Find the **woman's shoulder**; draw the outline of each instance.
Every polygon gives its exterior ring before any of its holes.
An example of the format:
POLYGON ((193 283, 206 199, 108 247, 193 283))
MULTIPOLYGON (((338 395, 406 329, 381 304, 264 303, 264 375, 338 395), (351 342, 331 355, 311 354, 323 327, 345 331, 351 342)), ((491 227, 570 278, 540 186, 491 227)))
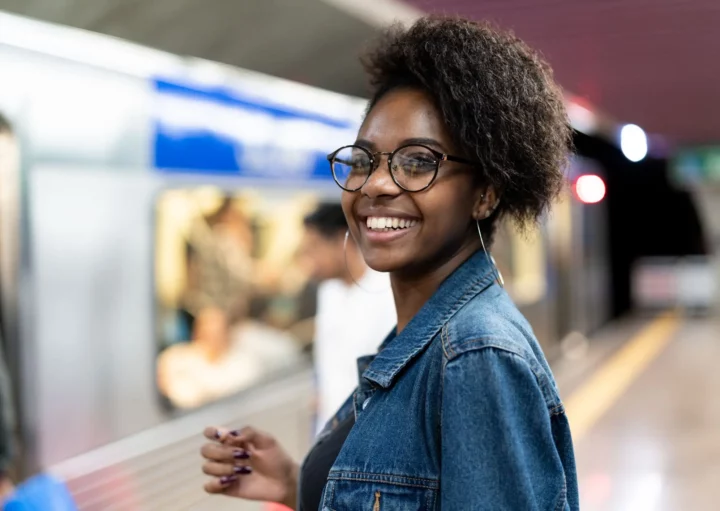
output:
MULTIPOLYGON (((440 335, 443 355, 448 363, 457 366, 466 366, 493 359, 497 359, 515 365, 523 366, 534 374, 538 384, 543 388, 548 402, 556 405, 560 402, 557 389, 552 373, 531 326, 506 293, 500 286, 494 285, 468 302, 454 314, 452 318, 444 325, 440 335), (483 350, 484 356, 475 356, 471 354, 483 350)), ((470 372, 473 368, 466 367, 470 372)))
POLYGON ((442 338, 444 351, 449 358, 454 358, 465 352, 479 349, 492 348, 503 350, 514 354, 523 359, 537 359, 539 344, 529 323, 512 301, 506 292, 499 285, 494 285, 467 302, 444 324, 442 338))

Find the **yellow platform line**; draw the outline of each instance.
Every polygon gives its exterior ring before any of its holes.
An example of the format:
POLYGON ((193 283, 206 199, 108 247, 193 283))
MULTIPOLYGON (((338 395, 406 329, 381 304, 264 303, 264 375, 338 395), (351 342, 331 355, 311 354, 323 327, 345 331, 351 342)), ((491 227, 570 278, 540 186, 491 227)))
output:
POLYGON ((672 310, 657 317, 637 334, 599 369, 593 376, 572 394, 565 402, 565 408, 569 420, 574 441, 579 441, 590 429, 614 404, 641 373, 662 351, 670 341, 680 322, 680 314, 672 310))

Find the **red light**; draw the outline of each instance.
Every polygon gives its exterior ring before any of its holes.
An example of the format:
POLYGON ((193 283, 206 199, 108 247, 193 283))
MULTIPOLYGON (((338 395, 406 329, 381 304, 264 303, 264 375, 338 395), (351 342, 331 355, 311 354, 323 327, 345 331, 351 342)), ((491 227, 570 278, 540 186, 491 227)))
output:
POLYGON ((604 182, 598 175, 583 175, 578 178, 574 187, 577 198, 584 203, 589 204, 594 204, 602 201, 606 193, 606 187, 604 182))

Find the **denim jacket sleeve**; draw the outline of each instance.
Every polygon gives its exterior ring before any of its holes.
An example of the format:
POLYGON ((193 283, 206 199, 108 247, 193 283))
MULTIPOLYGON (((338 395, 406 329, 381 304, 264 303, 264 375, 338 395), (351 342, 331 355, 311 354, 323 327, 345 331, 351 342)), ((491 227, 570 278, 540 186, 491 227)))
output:
POLYGON ((480 347, 462 353, 446 363, 443 380, 441 478, 441 510, 467 510, 545 511, 566 509, 566 492, 563 466, 553 438, 552 417, 537 378, 528 362, 517 354, 497 347, 480 347))

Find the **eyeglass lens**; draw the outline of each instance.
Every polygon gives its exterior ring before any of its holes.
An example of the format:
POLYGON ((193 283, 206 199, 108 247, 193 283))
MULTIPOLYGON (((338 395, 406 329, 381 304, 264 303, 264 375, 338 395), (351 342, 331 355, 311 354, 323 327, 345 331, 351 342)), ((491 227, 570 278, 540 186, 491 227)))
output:
MULTIPOLYGON (((401 148, 393 154, 390 168, 394 181, 402 188, 409 191, 418 191, 427 187, 433 180, 438 167, 438 159, 432 151, 425 147, 413 145, 401 148)), ((372 171, 372 158, 367 150, 357 146, 347 146, 337 152, 331 163, 334 176, 340 186, 349 191, 355 191, 360 189, 368 179, 372 171)))

